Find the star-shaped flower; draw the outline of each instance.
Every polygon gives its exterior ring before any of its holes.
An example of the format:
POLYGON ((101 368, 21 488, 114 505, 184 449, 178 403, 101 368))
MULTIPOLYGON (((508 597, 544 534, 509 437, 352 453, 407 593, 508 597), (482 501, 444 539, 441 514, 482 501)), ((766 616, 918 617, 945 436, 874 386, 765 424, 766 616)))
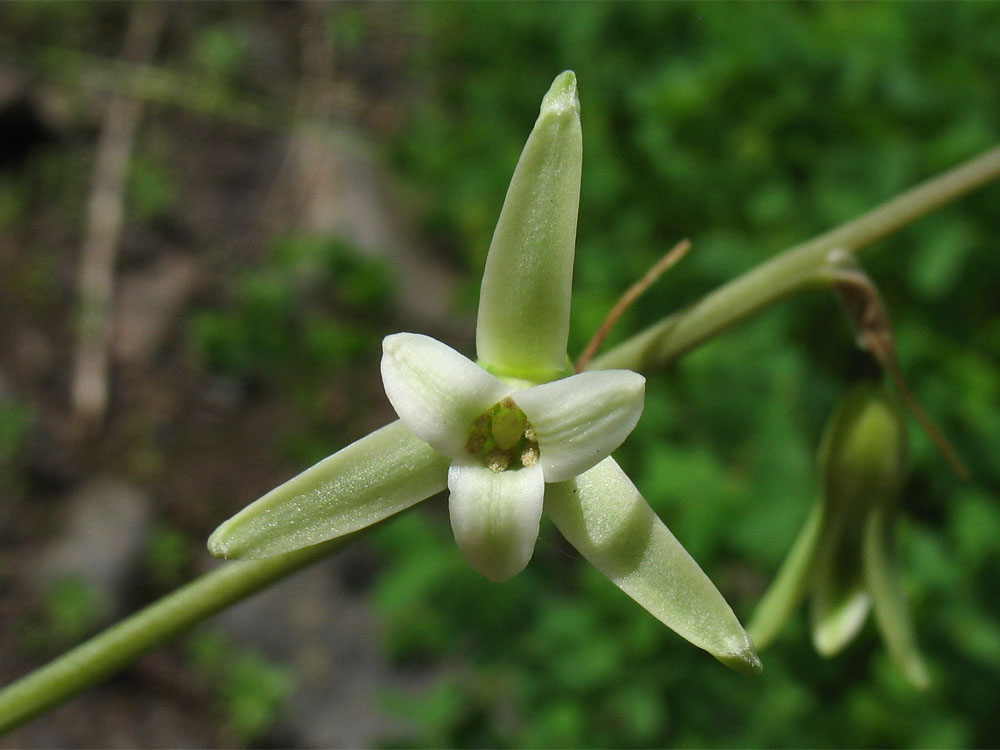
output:
POLYGON ((591 371, 524 389, 505 383, 453 349, 432 338, 402 332, 385 338, 382 374, 387 395, 403 423, 438 452, 451 459, 448 475, 450 517, 457 542, 468 562, 491 580, 504 581, 522 570, 531 557, 539 529, 545 484, 570 480, 605 459, 635 427, 642 410, 645 378, 630 371, 591 371))
POLYGON ((757 673, 761 664, 746 633, 718 590, 651 509, 610 454, 633 429, 642 411, 644 377, 629 371, 597 371, 572 375, 567 363, 570 298, 582 161, 582 140, 575 75, 567 71, 554 80, 516 168, 489 250, 481 291, 476 333, 477 364, 432 338, 403 332, 385 338, 382 371, 386 394, 401 419, 353 443, 270 492, 220 526, 208 541, 211 551, 219 557, 252 558, 283 553, 361 530, 449 487, 451 521, 460 550, 475 568, 494 580, 506 580, 524 568, 532 555, 543 510, 578 552, 658 619, 732 668, 757 673))

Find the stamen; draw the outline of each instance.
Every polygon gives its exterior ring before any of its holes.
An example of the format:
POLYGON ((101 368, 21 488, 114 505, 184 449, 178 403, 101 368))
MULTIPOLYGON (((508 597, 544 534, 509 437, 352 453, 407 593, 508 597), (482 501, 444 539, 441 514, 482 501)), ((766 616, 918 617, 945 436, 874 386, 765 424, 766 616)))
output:
POLYGON ((487 455, 486 462, 488 468, 495 472, 501 472, 507 469, 509 465, 510 459, 509 455, 505 452, 498 449, 494 449, 487 455))
POLYGON ((539 459, 539 450, 534 430, 524 413, 510 397, 506 397, 478 418, 473 424, 466 442, 466 448, 470 454, 478 456, 489 469, 499 473, 509 468, 516 469, 535 465, 539 459))
POLYGON ((532 442, 525 445, 521 453, 520 459, 523 467, 529 467, 535 465, 539 459, 539 450, 537 444, 532 442))

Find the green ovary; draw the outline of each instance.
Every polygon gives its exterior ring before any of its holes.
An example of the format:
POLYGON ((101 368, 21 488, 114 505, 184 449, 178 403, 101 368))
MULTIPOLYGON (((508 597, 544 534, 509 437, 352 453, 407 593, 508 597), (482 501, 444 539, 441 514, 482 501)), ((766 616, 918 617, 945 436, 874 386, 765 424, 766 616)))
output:
POLYGON ((524 413, 511 398, 507 397, 489 409, 474 422, 466 446, 470 454, 480 457, 488 468, 496 472, 530 466, 537 463, 539 455, 538 445, 531 425, 524 413))

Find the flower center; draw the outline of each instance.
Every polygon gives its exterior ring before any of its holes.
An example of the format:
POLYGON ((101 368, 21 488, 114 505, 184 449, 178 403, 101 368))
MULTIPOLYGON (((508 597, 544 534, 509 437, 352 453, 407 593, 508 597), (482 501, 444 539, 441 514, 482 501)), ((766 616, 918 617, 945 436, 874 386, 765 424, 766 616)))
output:
POLYGON ((474 422, 466 444, 469 453, 481 458, 486 466, 495 472, 532 466, 539 460, 539 450, 534 431, 525 414, 510 397, 506 397, 483 414, 474 422))

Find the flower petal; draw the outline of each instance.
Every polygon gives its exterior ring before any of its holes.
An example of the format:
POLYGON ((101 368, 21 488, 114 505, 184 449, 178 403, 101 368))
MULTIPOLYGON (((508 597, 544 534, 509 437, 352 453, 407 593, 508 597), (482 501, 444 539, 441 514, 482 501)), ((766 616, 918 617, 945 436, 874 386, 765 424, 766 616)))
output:
POLYGON ((462 454, 474 421, 485 411, 509 394, 513 389, 452 348, 428 336, 409 333, 397 333, 384 338, 381 371, 386 394, 401 420, 420 438, 444 455, 454 458, 462 454))
POLYGON ((481 289, 477 326, 477 355, 496 373, 544 383, 566 371, 572 276, 582 168, 582 136, 575 74, 568 70, 557 77, 542 102, 539 115, 516 166, 490 246, 481 289))
POLYGON ((821 503, 815 503, 805 524, 774 581, 757 606, 747 629, 757 648, 764 650, 778 634, 791 614, 801 602, 808 589, 811 576, 815 566, 816 552, 819 542, 822 523, 823 507, 821 503))
POLYGON ((464 557, 478 571, 491 580, 499 582, 506 580, 523 570, 531 558, 538 535, 545 486, 541 468, 537 465, 520 469, 495 472, 477 462, 461 460, 453 462, 448 473, 448 484, 451 494, 449 503, 450 517, 457 544, 464 557))
POLYGON ((403 510, 445 488, 448 461, 415 435, 402 422, 394 422, 349 445, 271 491, 224 523, 213 533, 208 542, 209 550, 218 557, 251 559, 272 556, 315 544, 361 529, 403 510))
POLYGON ((833 656, 845 647, 858 633, 866 620, 871 608, 871 598, 862 587, 838 590, 821 585, 814 594, 811 608, 812 640, 817 652, 826 657, 833 656))
POLYGON ((631 371, 614 370, 582 373, 513 394, 513 399, 524 412, 534 428, 540 451, 540 462, 547 482, 565 481, 595 466, 620 445, 636 425, 644 405, 644 377, 631 371))
POLYGON ((863 545, 865 581, 872 599, 875 619, 891 655, 914 685, 921 689, 927 688, 931 682, 928 671, 917 645, 896 564, 892 556, 890 546, 892 541, 891 508, 880 507, 873 510, 866 522, 863 545))
POLYGON ((749 673, 759 673, 761 665, 752 643, 724 598, 701 569, 653 511, 614 460, 609 458, 571 481, 546 486, 545 511, 570 543, 591 563, 654 616, 693 644, 706 650, 730 668, 749 673))
POLYGON ((863 575, 861 543, 862 529, 858 527, 863 520, 847 516, 839 505, 831 507, 828 503, 813 564, 810 616, 813 644, 821 655, 829 657, 843 649, 858 633, 866 620, 871 607, 871 599, 865 587, 863 575))

